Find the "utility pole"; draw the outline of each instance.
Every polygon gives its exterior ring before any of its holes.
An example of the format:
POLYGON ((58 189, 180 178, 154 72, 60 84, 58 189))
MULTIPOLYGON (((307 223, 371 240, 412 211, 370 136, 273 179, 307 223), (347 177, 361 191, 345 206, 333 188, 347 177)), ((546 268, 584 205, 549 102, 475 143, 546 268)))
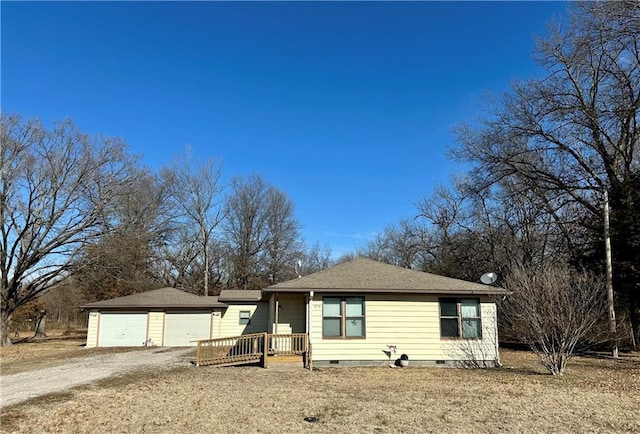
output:
POLYGON ((605 188, 604 195, 604 225, 605 247, 606 271, 606 283, 609 319, 609 328, 612 351, 613 358, 617 359, 619 356, 618 351, 616 319, 615 316, 614 301, 612 263, 609 218, 609 205, 608 192, 605 188))

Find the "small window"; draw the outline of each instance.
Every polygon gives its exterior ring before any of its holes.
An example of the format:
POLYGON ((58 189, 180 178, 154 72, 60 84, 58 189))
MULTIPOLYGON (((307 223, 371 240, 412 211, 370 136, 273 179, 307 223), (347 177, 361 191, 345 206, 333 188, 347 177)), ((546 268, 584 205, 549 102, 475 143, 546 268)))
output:
POLYGON ((323 297, 323 337, 330 338, 361 338, 365 337, 365 320, 364 297, 323 297))
POLYGON ((249 324, 250 320, 251 312, 249 311, 240 311, 239 314, 239 324, 241 325, 245 325, 249 324))
POLYGON ((440 323, 441 337, 445 338, 482 339, 482 328, 480 310, 480 303, 479 299, 467 299, 443 298, 439 300, 440 310, 440 323))

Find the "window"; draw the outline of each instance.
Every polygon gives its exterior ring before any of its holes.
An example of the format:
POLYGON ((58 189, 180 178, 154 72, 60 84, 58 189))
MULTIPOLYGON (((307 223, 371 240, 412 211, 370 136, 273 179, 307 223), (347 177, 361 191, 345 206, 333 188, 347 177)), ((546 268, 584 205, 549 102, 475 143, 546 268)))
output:
POLYGON ((251 312, 249 311, 240 311, 239 314, 239 324, 241 325, 245 325, 249 324, 250 320, 251 312))
POLYGON ((365 322, 364 297, 323 297, 323 337, 330 338, 360 338, 365 337, 365 322))
POLYGON ((478 339, 482 338, 482 330, 479 299, 466 299, 444 298, 439 300, 440 308, 440 329, 442 338, 451 338, 478 339))

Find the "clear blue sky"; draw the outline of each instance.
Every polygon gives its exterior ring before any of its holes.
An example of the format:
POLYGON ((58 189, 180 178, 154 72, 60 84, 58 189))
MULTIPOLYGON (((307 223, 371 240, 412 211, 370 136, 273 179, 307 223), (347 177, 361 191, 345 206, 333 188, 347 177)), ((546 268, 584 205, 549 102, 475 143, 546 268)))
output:
POLYGON ((83 131, 123 137, 146 165, 156 169, 168 164, 190 144, 197 158, 213 157, 222 164, 224 178, 258 172, 293 199, 306 242, 330 246, 335 257, 362 245, 386 225, 416 214, 415 203, 458 170, 445 156, 446 149, 454 144, 450 128, 462 121, 474 121, 485 92, 501 92, 512 79, 532 76, 536 71, 531 54, 535 35, 542 35, 550 18, 565 16, 565 2, 232 2, 165 2, 45 3, 1 2, 2 38, 2 111, 39 117, 47 124, 70 116, 83 131))

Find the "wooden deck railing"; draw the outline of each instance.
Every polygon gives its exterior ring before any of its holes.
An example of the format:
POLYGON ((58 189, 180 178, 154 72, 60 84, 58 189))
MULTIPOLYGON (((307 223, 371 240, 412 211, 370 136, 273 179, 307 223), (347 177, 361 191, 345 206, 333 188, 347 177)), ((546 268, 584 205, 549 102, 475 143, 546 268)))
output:
POLYGON ((282 355, 304 355, 309 361, 309 352, 308 337, 307 333, 287 334, 276 334, 259 333, 253 334, 197 341, 196 366, 202 366, 208 365, 225 366, 250 363, 260 363, 262 367, 267 367, 267 356, 282 355))
POLYGON ((196 366, 213 365, 224 366, 248 363, 255 363, 259 362, 266 367, 266 356, 267 352, 266 345, 267 341, 265 333, 238 336, 206 340, 199 340, 197 344, 196 366))
POLYGON ((268 355, 301 355, 308 351, 308 335, 305 333, 297 333, 295 334, 269 334, 269 344, 268 355))

